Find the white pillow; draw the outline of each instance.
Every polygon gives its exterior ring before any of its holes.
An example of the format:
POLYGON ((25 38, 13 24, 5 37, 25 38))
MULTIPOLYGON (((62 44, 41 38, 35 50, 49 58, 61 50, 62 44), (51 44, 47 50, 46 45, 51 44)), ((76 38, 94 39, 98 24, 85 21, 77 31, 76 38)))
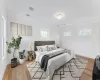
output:
POLYGON ((42 45, 44 46, 36 46, 38 51, 42 52, 47 51, 47 45, 42 45))
POLYGON ((48 52, 49 51, 57 49, 56 45, 48 45, 47 48, 48 52))
POLYGON ((35 47, 37 47, 37 51, 43 52, 42 48, 38 46, 35 47))

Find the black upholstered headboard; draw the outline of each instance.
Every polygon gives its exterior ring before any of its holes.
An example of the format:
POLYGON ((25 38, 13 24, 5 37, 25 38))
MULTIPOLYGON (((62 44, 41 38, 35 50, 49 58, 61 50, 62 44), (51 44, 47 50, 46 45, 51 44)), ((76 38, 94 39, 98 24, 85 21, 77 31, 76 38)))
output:
POLYGON ((37 51, 37 50, 36 46, 49 45, 55 44, 55 41, 35 41, 34 44, 34 50, 37 51))

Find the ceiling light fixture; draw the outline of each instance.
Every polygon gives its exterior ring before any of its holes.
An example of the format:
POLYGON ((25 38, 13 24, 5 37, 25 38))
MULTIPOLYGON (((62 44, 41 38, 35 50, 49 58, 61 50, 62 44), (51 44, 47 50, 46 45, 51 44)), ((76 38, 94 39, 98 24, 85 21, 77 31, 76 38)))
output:
POLYGON ((54 16, 58 19, 61 19, 65 16, 64 13, 59 12, 60 13, 58 13, 54 16))
POLYGON ((56 17, 58 18, 56 19, 61 19, 62 18, 62 14, 58 14, 56 17))

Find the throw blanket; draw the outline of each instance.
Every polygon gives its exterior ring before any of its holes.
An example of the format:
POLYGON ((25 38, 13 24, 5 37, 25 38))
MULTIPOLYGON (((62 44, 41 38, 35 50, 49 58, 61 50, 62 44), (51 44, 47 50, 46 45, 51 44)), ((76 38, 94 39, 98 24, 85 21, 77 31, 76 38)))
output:
POLYGON ((53 53, 51 54, 47 54, 42 57, 40 67, 41 65, 41 70, 42 68, 45 72, 47 70, 48 60, 56 56, 63 54, 65 51, 61 51, 63 52, 58 53, 60 52, 53 53))

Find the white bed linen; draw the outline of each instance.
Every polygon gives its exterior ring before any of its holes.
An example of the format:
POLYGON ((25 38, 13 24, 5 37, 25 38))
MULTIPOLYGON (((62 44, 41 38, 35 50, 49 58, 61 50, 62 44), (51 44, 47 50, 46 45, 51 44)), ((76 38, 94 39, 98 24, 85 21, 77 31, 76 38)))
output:
POLYGON ((35 51, 36 57, 36 62, 42 63, 41 62, 42 57, 46 54, 51 54, 59 51, 63 51, 65 49, 59 48, 58 49, 50 51, 46 51, 42 52, 39 51, 35 51))
MULTIPOLYGON (((69 53, 66 53, 62 54, 53 58, 49 59, 46 73, 47 73, 47 77, 48 76, 46 80, 50 80, 50 79, 53 75, 54 71, 63 65, 74 57, 74 55, 70 55, 69 53)), ((40 63, 41 63, 42 56, 43 57, 45 54, 49 54, 53 52, 64 50, 64 49, 59 48, 59 49, 47 52, 43 52, 39 54, 39 52, 36 52, 36 61, 40 63)))

